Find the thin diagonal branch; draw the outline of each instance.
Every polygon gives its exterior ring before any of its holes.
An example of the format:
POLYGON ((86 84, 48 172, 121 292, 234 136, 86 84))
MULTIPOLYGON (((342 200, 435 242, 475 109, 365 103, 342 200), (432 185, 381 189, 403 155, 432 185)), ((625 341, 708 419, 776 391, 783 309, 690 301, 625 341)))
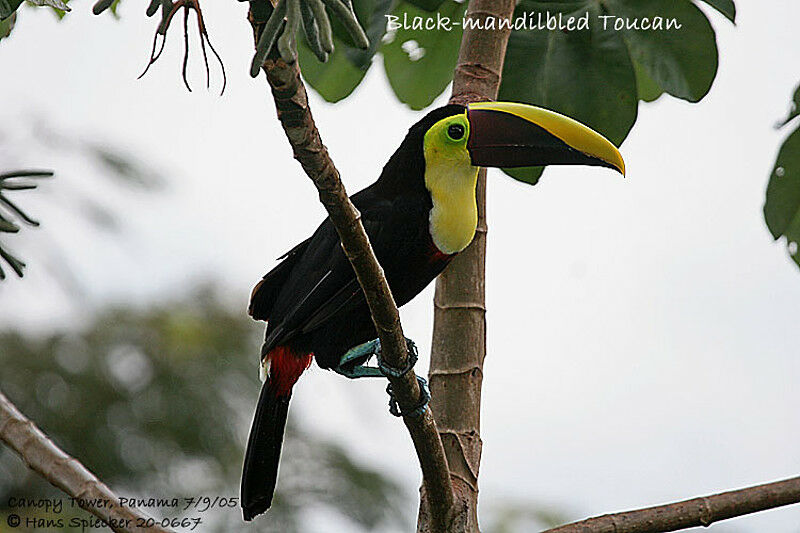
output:
POLYGON ((137 524, 148 523, 149 517, 133 507, 119 506, 119 498, 101 481, 76 459, 67 454, 51 441, 32 421, 27 418, 0 391, 0 439, 20 456, 29 467, 72 498, 85 510, 107 523, 113 531, 122 533, 155 532, 170 532, 157 525, 153 527, 137 527, 137 524), (97 505, 100 501, 108 503, 97 505))
POLYGON ((796 503, 800 503, 800 476, 780 481, 649 508, 600 516, 548 530, 543 533, 656 533, 673 531, 702 526, 707 527, 715 522, 796 503))
MULTIPOLYGON (((382 269, 375 256, 361 221, 359 212, 352 204, 316 127, 308 103, 307 94, 296 62, 290 65, 273 54, 261 65, 267 77, 277 109, 278 116, 293 150, 294 155, 319 191, 319 197, 338 233, 346 255, 352 264, 365 295, 382 347, 382 356, 386 363, 396 368, 404 368, 407 363, 407 349, 397 308, 382 269)), ((429 497, 434 532, 449 531, 453 515, 453 494, 445 455, 430 407, 426 408, 422 416, 403 418, 415 446, 423 475, 423 482, 429 497)), ((400 378, 389 378, 394 394, 402 408, 414 408, 422 397, 416 375, 412 371, 400 378)), ((251 12, 249 17, 257 43, 266 20, 260 20, 251 12)))

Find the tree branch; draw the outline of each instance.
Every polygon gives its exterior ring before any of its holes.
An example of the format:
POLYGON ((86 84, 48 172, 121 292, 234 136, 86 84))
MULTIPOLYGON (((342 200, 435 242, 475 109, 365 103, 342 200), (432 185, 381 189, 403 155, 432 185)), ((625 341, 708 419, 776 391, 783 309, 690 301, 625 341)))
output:
POLYGON ((30 420, 23 415, 6 396, 0 392, 0 439, 20 456, 29 467, 75 500, 82 508, 105 522, 114 531, 123 533, 144 532, 169 532, 157 525, 153 527, 137 527, 137 522, 146 524, 150 517, 142 513, 137 508, 119 505, 119 498, 102 482, 75 458, 67 454, 56 445, 30 420), (99 501, 105 502, 103 506, 95 504, 99 501))
MULTIPOLYGON (((480 408, 483 365, 486 351, 485 336, 485 276, 486 224, 485 209, 486 171, 479 172, 477 195, 479 217, 476 235, 469 247, 457 256, 437 280, 434 301, 434 326, 431 357, 430 378, 432 397, 431 406, 439 426, 441 438, 444 444, 457 503, 458 523, 461 531, 478 532, 477 504, 478 494, 478 478, 482 445, 480 437, 480 408)), ((464 29, 457 65, 455 69, 451 103, 466 104, 470 102, 497 99, 510 28, 489 31, 472 26, 464 29)), ((514 0, 470 0, 466 16, 484 22, 485 18, 510 19, 516 6, 514 0)), ((425 514, 427 494, 423 494, 417 531, 428 532, 428 518, 425 514)))
POLYGON ((800 503, 800 476, 790 479, 688 500, 637 510, 600 516, 548 530, 543 533, 655 533, 673 531, 701 526, 707 527, 715 522, 787 505, 800 503))
MULTIPOLYGON (((383 360, 394 368, 404 368, 407 363, 407 348, 397 308, 383 271, 374 254, 360 219, 360 214, 348 197, 337 170, 320 138, 309 107, 305 88, 296 62, 290 65, 272 54, 262 65, 271 89, 280 122, 292 147, 294 155, 318 190, 319 197, 338 233, 346 256, 350 261, 365 295, 381 343, 383 360)), ((414 444, 420 463, 426 493, 430 494, 430 510, 435 531, 448 531, 453 517, 453 495, 445 455, 431 410, 427 407, 421 417, 403 417, 414 444)), ((411 371, 399 378, 389 378, 395 396, 401 407, 413 409, 421 400, 421 391, 415 373, 411 371)), ((252 9, 249 16, 257 43, 266 20, 259 19, 252 9)))

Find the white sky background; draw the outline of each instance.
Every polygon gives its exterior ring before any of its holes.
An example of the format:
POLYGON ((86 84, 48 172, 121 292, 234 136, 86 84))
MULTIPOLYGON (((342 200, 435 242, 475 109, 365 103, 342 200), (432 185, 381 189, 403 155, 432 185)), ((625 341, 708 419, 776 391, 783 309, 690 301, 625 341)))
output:
MULTIPOLYGON (((482 511, 508 499, 552 504, 580 517, 664 502, 796 475, 800 470, 800 272, 768 234, 761 212, 768 175, 786 132, 774 131, 800 78, 800 41, 797 37, 800 4, 793 0, 771 1, 769 11, 761 3, 740 1, 738 27, 713 14, 721 55, 720 73, 709 96, 697 106, 667 97, 640 108, 640 118, 622 150, 628 164, 628 180, 604 169, 562 168, 549 170, 535 189, 493 172, 489 177, 488 348, 483 394, 482 511)), ((122 21, 90 15, 90 2, 75 2, 71 13, 61 25, 46 11, 24 10, 11 39, 0 42, 0 135, 13 139, 38 116, 63 133, 119 146, 169 177, 169 190, 153 196, 115 191, 81 160, 34 150, 0 154, 0 168, 55 167, 60 174, 38 192, 20 196, 20 203, 44 225, 7 241, 29 264, 27 279, 0 283, 0 324, 47 330, 113 301, 145 303, 179 295, 199 280, 214 279, 244 311, 251 286, 274 264, 273 260, 311 232, 324 216, 313 187, 291 155, 263 80, 247 76, 253 45, 243 2, 205 2, 208 29, 227 66, 229 81, 224 97, 204 90, 197 45, 193 49, 191 76, 195 92, 188 94, 179 79, 182 45, 178 18, 163 58, 139 81, 156 21, 144 18, 140 3, 127 1, 121 7, 122 21), (77 189, 122 214, 126 231, 119 236, 89 231, 61 202, 77 189), (87 292, 77 306, 48 279, 47 267, 68 264, 87 292), (46 253, 52 243, 60 244, 63 258, 46 253)), ((387 415, 382 383, 351 382, 314 368, 296 388, 293 417, 349 445, 359 457, 404 479, 412 495, 419 477, 404 426, 387 415)), ((317 122, 350 192, 370 184, 413 122, 422 116, 398 103, 390 91, 378 59, 353 97, 333 106, 310 94, 317 122)), ((800 507, 764 513, 711 528, 718 531, 800 532, 800 507)), ((430 288, 403 310, 405 331, 428 352, 432 317, 430 288)))

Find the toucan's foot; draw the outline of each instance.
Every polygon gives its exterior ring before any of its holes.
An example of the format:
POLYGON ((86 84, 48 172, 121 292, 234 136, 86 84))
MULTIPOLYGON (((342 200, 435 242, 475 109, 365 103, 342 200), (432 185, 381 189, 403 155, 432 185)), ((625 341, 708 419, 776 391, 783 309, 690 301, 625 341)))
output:
POLYGON ((354 379, 365 377, 400 377, 412 369, 418 358, 418 353, 415 343, 410 339, 406 338, 408 353, 408 365, 403 369, 399 369, 386 365, 381 358, 381 346, 380 339, 375 339, 357 346, 347 351, 340 359, 338 366, 334 368, 336 372, 349 378, 354 379), (377 367, 368 366, 367 364, 374 355, 378 363, 377 367))
POLYGON ((384 377, 379 368, 375 367, 367 366, 367 364, 372 357, 379 355, 381 347, 380 339, 376 339, 357 346, 347 351, 340 359, 338 366, 334 368, 336 372, 351 379, 355 379, 365 377, 384 377))
MULTIPOLYGON (((381 344, 379 338, 357 346, 347 351, 341 358, 338 366, 334 368, 336 372, 349 378, 354 379, 365 377, 401 377, 411 371, 418 359, 418 353, 415 343, 410 339, 406 338, 408 353, 407 367, 399 369, 389 366, 381 358, 381 344), (374 355, 379 366, 373 367, 366 365, 374 355)), ((431 398, 427 380, 417 375, 420 389, 420 399, 418 404, 410 408, 402 409, 393 394, 391 383, 387 385, 386 391, 389 395, 389 409, 391 414, 398 417, 417 417, 423 414, 431 398)))
POLYGON ((391 382, 387 386, 386 391, 390 398, 389 403, 389 410, 392 415, 398 417, 406 417, 415 418, 423 415, 431 399, 430 390, 426 379, 420 376, 416 376, 419 384, 420 392, 420 398, 418 404, 410 408, 401 408, 393 392, 391 382))

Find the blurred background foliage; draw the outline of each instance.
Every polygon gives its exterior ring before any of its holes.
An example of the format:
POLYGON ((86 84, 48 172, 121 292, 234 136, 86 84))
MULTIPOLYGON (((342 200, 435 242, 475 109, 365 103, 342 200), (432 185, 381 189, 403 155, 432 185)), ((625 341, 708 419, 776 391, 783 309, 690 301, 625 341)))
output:
MULTIPOLYGON (((254 402, 259 390, 255 360, 263 327, 221 304, 213 290, 205 288, 178 302, 152 309, 114 308, 100 313, 89 327, 39 336, 27 336, 11 330, 0 334, 0 389, 51 438, 124 496, 172 497, 214 495, 237 497, 242 456, 254 402)), ((277 496, 267 520, 259 522, 260 531, 304 532, 304 517, 316 509, 335 514, 364 530, 408 529, 410 521, 401 514, 408 500, 395 481, 350 459, 344 448, 306 432, 291 420, 287 434, 277 496)), ((0 450, 0 512, 8 513, 9 496, 59 496, 59 492, 29 470, 12 451, 4 448, 0 450)), ((224 513, 208 513, 207 517, 220 532, 243 529, 238 507, 224 513)))
MULTIPOLYGON (((0 124, 0 160, 4 166, 0 170, 0 232, 9 237, 0 240, 0 264, 4 259, 21 277, 25 264, 11 254, 18 248, 27 248, 29 253, 39 254, 32 259, 46 264, 54 280, 66 291, 77 295, 82 292, 81 284, 72 273, 69 264, 64 261, 64 250, 69 244, 48 239, 48 249, 30 250, 30 239, 20 239, 16 234, 21 226, 39 226, 26 221, 16 210, 46 200, 39 207, 47 210, 68 211, 86 227, 109 234, 121 234, 126 228, 126 218, 115 213, 119 198, 137 194, 145 195, 164 190, 167 184, 163 176, 147 163, 111 142, 73 133, 64 133, 41 117, 27 117, 18 124, 0 124), (4 175, 12 174, 14 166, 23 168, 24 162, 41 158, 41 154, 47 154, 47 158, 59 171, 58 182, 68 182, 67 187, 60 187, 54 202, 46 202, 53 194, 53 189, 47 182, 31 181, 39 176, 3 179, 4 175), (76 166, 89 171, 87 175, 77 176, 64 171, 66 167, 76 166), (32 185, 44 185, 34 194, 23 192, 32 185), (13 192, 16 204, 13 208, 4 194, 13 192), (3 220, 13 223, 11 227, 4 227, 3 220)), ((39 210, 29 213, 28 219, 37 218, 44 213, 39 210)))

